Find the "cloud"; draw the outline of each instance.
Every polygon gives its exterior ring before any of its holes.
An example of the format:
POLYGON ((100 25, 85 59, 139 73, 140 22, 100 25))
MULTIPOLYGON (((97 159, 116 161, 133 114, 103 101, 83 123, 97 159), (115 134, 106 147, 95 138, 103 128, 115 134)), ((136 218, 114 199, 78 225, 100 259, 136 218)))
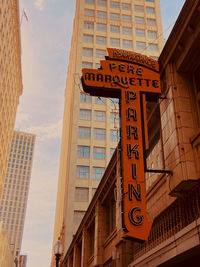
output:
POLYGON ((34 4, 41 12, 44 8, 44 0, 36 0, 34 3, 34 4))
POLYGON ((36 134, 37 138, 41 141, 45 141, 54 138, 59 138, 61 137, 62 125, 62 120, 57 121, 59 122, 54 123, 44 126, 33 126, 25 129, 26 132, 30 132, 34 134, 36 134))

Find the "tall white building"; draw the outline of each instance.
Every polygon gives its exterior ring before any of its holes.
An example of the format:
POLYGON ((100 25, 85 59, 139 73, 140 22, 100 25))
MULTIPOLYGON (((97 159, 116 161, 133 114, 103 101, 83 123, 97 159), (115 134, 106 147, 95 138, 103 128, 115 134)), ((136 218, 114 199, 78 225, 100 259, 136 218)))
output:
POLYGON ((163 45, 160 4, 160 0, 77 0, 69 64, 68 69, 65 96, 65 106, 63 122, 62 144, 60 162, 60 166, 56 213, 54 235, 54 245, 60 235, 64 245, 64 251, 66 251, 79 224, 90 202, 113 152, 116 147, 118 139, 118 104, 116 99, 110 100, 110 99, 91 97, 82 92, 80 80, 82 68, 98 68, 100 65, 100 60, 104 59, 107 47, 113 47, 138 52, 154 58, 158 58, 163 45))

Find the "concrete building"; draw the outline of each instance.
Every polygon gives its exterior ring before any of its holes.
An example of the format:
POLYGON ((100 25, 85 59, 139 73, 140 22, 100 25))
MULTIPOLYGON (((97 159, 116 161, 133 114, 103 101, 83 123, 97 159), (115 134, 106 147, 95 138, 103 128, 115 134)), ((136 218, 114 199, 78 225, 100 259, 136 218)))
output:
POLYGON ((10 148, 14 127, 15 119, 17 108, 19 101, 19 97, 22 93, 21 61, 21 51, 20 34, 20 30, 19 11, 18 0, 6 1, 0 0, 0 30, 1 34, 0 43, 0 103, 1 101, 0 109, 0 200, 1 200, 4 182, 7 166, 10 148))
POLYGON ((2 199, 0 205, 0 220, 2 224, 3 229, 7 232, 8 240, 12 250, 14 256, 19 256, 21 246, 24 224, 27 202, 29 188, 31 175, 31 170, 32 166, 34 149, 35 141, 35 135, 28 133, 18 131, 14 131, 13 137, 11 143, 11 147, 9 156, 9 160, 7 168, 6 178, 4 186, 2 199))
POLYGON ((154 58, 158 58, 163 45, 161 20, 160 5, 160 0, 120 0, 115 1, 107 0, 77 0, 73 32, 67 78, 65 96, 65 106, 63 124, 62 140, 56 214, 55 219, 54 238, 53 245, 61 234, 65 252, 68 247, 77 228, 92 198, 107 165, 117 145, 119 133, 118 132, 118 100, 92 97, 83 93, 81 88, 80 79, 82 68, 98 68, 100 65, 100 60, 105 58, 107 47, 115 47, 139 52, 145 54, 154 58))
POLYGON ((199 102, 200 82, 199 78, 200 70, 200 50, 198 49, 200 41, 200 0, 186 0, 182 10, 159 58, 161 72, 162 94, 158 104, 149 103, 148 124, 150 147, 147 154, 150 161, 161 147, 163 168, 159 168, 170 172, 162 173, 155 177, 150 176, 146 177, 147 216, 154 221, 147 241, 141 242, 125 239, 121 221, 121 203, 120 176, 120 146, 115 152, 105 172, 103 177, 74 237, 67 252, 62 257, 61 266, 107 266, 125 267, 186 266, 199 266, 200 242, 199 236, 200 222, 200 136, 200 107, 199 102))

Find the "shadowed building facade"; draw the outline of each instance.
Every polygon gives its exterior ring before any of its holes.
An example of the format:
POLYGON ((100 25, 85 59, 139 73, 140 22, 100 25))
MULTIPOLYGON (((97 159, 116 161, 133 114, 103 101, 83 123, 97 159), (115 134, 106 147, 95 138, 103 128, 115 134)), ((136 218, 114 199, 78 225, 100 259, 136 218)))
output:
POLYGON ((65 94, 65 106, 63 122, 62 143, 60 160, 60 164, 58 188, 53 244, 55 244, 60 235, 64 246, 64 251, 66 251, 79 224, 85 213, 108 163, 115 149, 119 139, 119 133, 118 129, 119 121, 119 113, 118 100, 94 97, 89 96, 82 91, 80 79, 82 68, 98 68, 101 60, 105 58, 107 47, 113 47, 135 51, 145 54, 154 58, 158 58, 163 45, 161 20, 160 5, 160 1, 156 0, 137 0, 133 1, 127 0, 114 1, 108 0, 76 0, 76 7, 72 39, 65 94))

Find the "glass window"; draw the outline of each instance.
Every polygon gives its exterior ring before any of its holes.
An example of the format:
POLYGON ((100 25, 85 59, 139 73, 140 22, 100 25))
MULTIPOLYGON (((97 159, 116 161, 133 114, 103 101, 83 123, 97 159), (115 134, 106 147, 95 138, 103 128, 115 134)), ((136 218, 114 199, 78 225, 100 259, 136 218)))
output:
POLYGON ((91 110, 84 109, 80 109, 79 117, 80 119, 91 120, 91 110))
POLYGON ((122 9, 125 10, 131 10, 131 5, 127 3, 122 3, 122 9))
POLYGON ((104 173, 105 169, 106 168, 98 167, 93 167, 93 171, 92 176, 93 179, 101 179, 104 173))
POLYGON ((147 18, 147 24, 151 25, 155 25, 156 24, 156 20, 154 19, 147 18))
POLYGON ((98 23, 96 25, 96 30, 102 31, 106 31, 107 27, 106 28, 106 24, 98 23))
POLYGON ((85 3, 90 4, 94 4, 94 0, 85 0, 85 3))
POLYGON ((140 50, 146 50, 146 43, 144 42, 136 42, 136 48, 140 50))
POLYGON ((96 63, 95 66, 96 69, 99 69, 101 67, 100 63, 96 63))
POLYGON ((122 30, 123 34, 128 34, 128 35, 132 34, 132 28, 127 27, 123 27, 122 30))
POLYGON ((97 139, 105 139, 106 134, 105 129, 98 128, 94 128, 94 138, 97 139))
POLYGON ((139 5, 135 5, 134 8, 136 12, 144 12, 144 6, 139 5))
POLYGON ((110 122, 119 122, 119 113, 113 112, 111 112, 110 115, 110 122))
POLYGON ((119 134, 118 130, 110 130, 110 140, 113 141, 118 141, 119 139, 119 134))
POLYGON ((91 62, 82 62, 82 68, 92 68, 93 67, 93 63, 91 62))
POLYGON ((107 16, 106 12, 102 11, 97 11, 97 17, 104 18, 108 17, 107 16))
POLYGON ((149 43, 148 45, 148 49, 152 51, 158 51, 158 45, 157 44, 149 43))
POLYGON ((88 146, 78 146, 78 152, 77 150, 78 157, 80 157, 89 158, 90 154, 90 147, 88 146))
POLYGON ((122 20, 125 21, 131 22, 131 16, 127 15, 122 15, 122 20))
POLYGON ((119 33, 120 33, 120 27, 118 26, 110 25, 110 32, 119 33))
POLYGON ((110 19, 115 20, 120 20, 120 14, 112 13, 110 13, 110 19))
POLYGON ((78 223, 79 225, 84 216, 85 212, 86 211, 76 211, 75 209, 74 214, 74 219, 73 217, 74 224, 78 225, 78 223))
POLYGON ((81 92, 80 95, 80 102, 89 103, 91 102, 91 96, 85 93, 81 92))
POLYGON ((93 150, 93 157, 96 159, 105 159, 105 148, 101 147, 94 147, 93 150))
POLYGON ((141 29, 136 29, 136 36, 140 36, 143 37, 145 36, 145 30, 141 29))
POLYGON ((86 42, 93 42, 93 35, 83 34, 83 41, 86 42))
POLYGON ((102 58, 106 56, 106 50, 104 50, 96 49, 96 57, 98 57, 102 58))
POLYGON ((110 6, 112 8, 119 8, 120 7, 119 2, 117 2, 111 1, 110 6))
POLYGON ((110 45, 118 47, 120 46, 120 39, 116 38, 110 38, 110 45))
POLYGON ((85 56, 93 56, 93 49, 91 48, 82 48, 82 55, 85 56))
POLYGON ((130 40, 123 40, 123 47, 133 48, 132 47, 132 41, 130 40))
POLYGON ((85 21, 84 24, 84 28, 89 29, 94 29, 94 23, 92 22, 85 21))
POLYGON ((75 201, 88 201, 89 199, 89 188, 80 187, 76 187, 75 190, 75 201))
POLYGON ((94 16, 94 10, 88 9, 84 9, 84 15, 87 16, 94 16))
POLYGON ((89 166, 77 166, 76 175, 78 178, 89 178, 89 166))
POLYGON ((155 13, 155 9, 152 7, 146 7, 146 12, 149 13, 154 14, 155 13))
POLYGON ((96 43, 99 44, 106 44, 106 37, 102 36, 96 36, 96 43))
POLYGON ((96 121, 105 121, 105 112, 103 111, 94 111, 94 116, 96 121))
POLYGON ((87 127, 79 127, 78 134, 79 137, 84 138, 90 138, 91 136, 91 129, 87 127))
POLYGON ((135 23, 140 23, 144 24, 144 17, 135 17, 135 23))
POLYGON ((113 106, 119 105, 119 99, 117 98, 114 98, 110 99, 110 101, 111 105, 115 105, 113 106))
POLYGON ((145 0, 148 2, 154 2, 154 0, 145 0))
POLYGON ((153 31, 148 31, 148 37, 154 39, 158 38, 157 37, 157 32, 153 31))
POLYGON ((95 97, 95 103, 98 104, 106 104, 106 98, 102 97, 95 97))
POLYGON ((101 6, 106 6, 107 2, 106 0, 98 0, 98 5, 101 6))

